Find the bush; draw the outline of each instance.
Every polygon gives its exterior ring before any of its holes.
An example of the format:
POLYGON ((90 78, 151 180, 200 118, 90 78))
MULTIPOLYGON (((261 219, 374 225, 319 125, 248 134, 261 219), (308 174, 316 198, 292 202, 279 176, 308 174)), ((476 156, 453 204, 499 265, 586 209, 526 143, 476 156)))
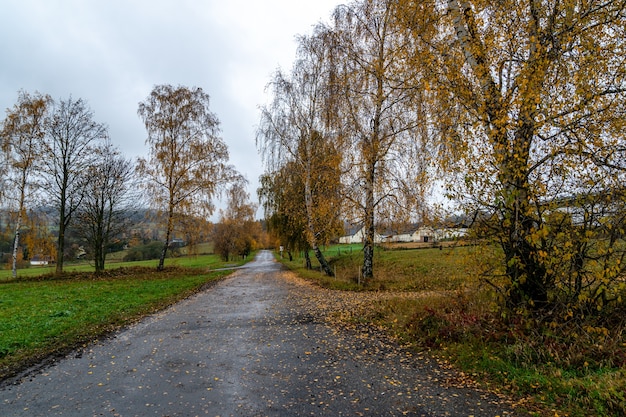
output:
POLYGON ((421 347, 433 348, 446 353, 465 369, 480 373, 490 374, 492 379, 524 395, 531 395, 542 405, 556 404, 573 416, 597 415, 601 416, 626 415, 626 404, 624 371, 626 367, 626 326, 623 307, 607 309, 597 316, 575 316, 554 310, 548 319, 538 317, 528 313, 509 316, 498 314, 497 310, 481 309, 479 305, 466 296, 457 294, 457 297, 445 297, 417 308, 404 326, 408 340, 421 347))
POLYGON ((159 259, 163 248, 163 243, 158 241, 154 241, 145 245, 134 247, 129 250, 128 254, 124 257, 123 261, 139 261, 146 260, 159 259))

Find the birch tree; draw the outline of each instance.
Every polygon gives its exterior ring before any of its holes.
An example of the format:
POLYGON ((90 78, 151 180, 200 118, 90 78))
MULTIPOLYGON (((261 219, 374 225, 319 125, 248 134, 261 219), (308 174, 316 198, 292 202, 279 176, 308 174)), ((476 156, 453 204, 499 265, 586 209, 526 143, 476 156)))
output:
POLYGON ((313 35, 300 38, 297 58, 290 74, 286 75, 278 70, 271 84, 273 96, 271 104, 263 108, 260 127, 257 136, 257 143, 271 172, 278 172, 289 163, 295 166, 289 172, 300 177, 295 183, 302 184, 301 192, 304 205, 301 215, 306 221, 306 239, 325 273, 329 276, 335 275, 319 248, 338 221, 340 206, 340 194, 339 161, 336 157, 339 151, 341 138, 331 130, 329 121, 332 117, 332 103, 333 95, 329 94, 332 87, 333 63, 331 59, 328 33, 323 27, 318 27, 313 35))
POLYGON ((41 168, 41 151, 44 141, 46 125, 49 110, 52 104, 52 100, 49 96, 36 93, 32 95, 24 91, 20 91, 18 100, 13 109, 7 111, 7 116, 3 123, 0 135, 2 139, 2 147, 6 154, 9 171, 3 189, 14 197, 17 203, 12 256, 12 277, 17 278, 17 271, 18 251, 20 247, 20 234, 28 201, 32 201, 36 190, 37 170, 41 168))
POLYGON ((364 228, 364 258, 361 275, 367 280, 374 277, 374 238, 378 215, 395 211, 409 217, 419 209, 421 197, 429 184, 424 181, 429 165, 429 154, 427 150, 428 132, 422 129, 425 124, 422 94, 424 90, 419 68, 413 67, 409 58, 416 52, 414 43, 399 23, 397 2, 389 0, 364 0, 337 7, 332 27, 336 39, 333 49, 338 65, 338 87, 335 95, 338 105, 338 116, 334 121, 349 141, 350 146, 343 150, 347 174, 344 179, 345 189, 353 192, 347 194, 360 222, 364 228), (403 210, 390 210, 391 204, 403 210))
POLYGON ((209 95, 200 88, 174 87, 170 85, 157 85, 143 102, 139 103, 138 114, 144 123, 148 135, 146 141, 150 154, 148 158, 139 158, 136 172, 146 181, 142 184, 149 193, 152 203, 165 214, 165 238, 157 269, 162 270, 177 216, 201 214, 209 216, 215 210, 212 200, 217 191, 228 182, 236 180, 239 176, 231 166, 227 165, 228 157, 228 148, 220 137, 219 120, 209 107, 209 95))
POLYGON ((415 21, 428 20, 438 29, 426 36, 417 29, 413 32, 421 50, 415 61, 428 68, 433 95, 439 98, 441 131, 450 151, 456 155, 460 181, 450 186, 450 193, 465 205, 483 213, 483 228, 503 249, 502 269, 508 283, 502 286, 495 282, 510 306, 540 309, 550 306, 562 296, 586 309, 595 308, 619 299, 617 280, 624 272, 624 194, 623 190, 625 163, 624 113, 626 96, 625 1, 546 1, 536 0, 495 2, 448 0, 403 3, 407 8, 403 15, 409 27, 415 27, 415 21))
MULTIPOLYGON (((326 202, 309 208, 312 214, 310 222, 307 213, 306 192, 300 165, 292 161, 286 163, 277 171, 261 176, 261 186, 258 191, 259 198, 265 211, 265 215, 269 229, 280 239, 280 244, 285 247, 291 261, 293 251, 304 253, 307 268, 311 269, 312 265, 309 253, 312 248, 310 242, 310 229, 317 230, 316 241, 325 244, 342 232, 343 226, 337 210, 340 206, 338 187, 340 184, 338 166, 327 163, 323 164, 316 158, 314 174, 311 180, 311 187, 308 191, 311 197, 309 201, 321 201, 326 202)), ((328 154, 328 148, 319 145, 318 150, 338 162, 339 154, 328 154)))

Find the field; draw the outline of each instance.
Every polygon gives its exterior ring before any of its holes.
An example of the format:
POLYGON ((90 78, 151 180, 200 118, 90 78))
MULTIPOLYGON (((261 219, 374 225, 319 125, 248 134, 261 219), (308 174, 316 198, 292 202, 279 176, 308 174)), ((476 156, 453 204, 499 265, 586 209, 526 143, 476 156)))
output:
POLYGON ((319 264, 311 252, 311 258, 314 270, 308 272, 304 267, 304 259, 300 253, 291 263, 284 257, 283 261, 290 269, 298 271, 300 275, 311 278, 328 288, 358 290, 390 290, 405 291, 456 290, 478 282, 472 279, 472 271, 476 270, 485 259, 478 261, 475 254, 479 251, 486 256, 483 249, 472 246, 463 246, 435 247, 431 245, 414 248, 402 246, 391 249, 377 248, 375 254, 375 279, 367 283, 361 282, 360 271, 362 260, 361 245, 342 245, 325 248, 323 252, 327 258, 331 260, 336 275, 332 279, 319 274, 319 264))
MULTIPOLYGON (((225 264, 216 256, 208 256, 212 251, 212 244, 201 244, 194 249, 199 255, 187 255, 185 247, 181 251, 180 256, 170 257, 166 258, 165 266, 173 266, 182 265, 188 267, 206 267, 210 268, 219 267, 225 264)), ((106 259, 106 269, 111 269, 142 266, 150 268, 158 266, 158 260, 153 260, 126 262, 122 260, 128 251, 120 251, 108 255, 106 259)), ((55 269, 54 265, 46 266, 29 266, 25 268, 19 268, 17 272, 19 279, 24 278, 42 276, 48 275, 54 273, 55 269)), ((64 264, 64 272, 68 273, 81 272, 90 272, 94 271, 94 265, 90 261, 82 260, 77 261, 66 261, 64 264)), ((5 264, 0 270, 0 282, 11 280, 12 276, 9 264, 5 264)))
POLYGON ((12 281, 6 277, 0 281, 0 380, 32 363, 39 361, 52 355, 65 353, 78 345, 86 343, 122 325, 129 323, 185 297, 196 291, 204 285, 229 273, 228 271, 210 271, 227 265, 214 255, 201 255, 166 260, 166 271, 157 272, 155 268, 157 262, 119 264, 97 277, 87 271, 94 271, 89 265, 77 265, 72 269, 79 272, 69 272, 59 279, 51 275, 39 276, 34 272, 52 272, 43 268, 30 268, 19 272, 20 279, 12 281), (30 278, 26 275, 26 271, 32 274, 30 278))
POLYGON ((323 287, 363 294, 363 302, 357 302, 336 317, 349 325, 368 325, 383 329, 400 343, 419 351, 427 350, 453 364, 484 385, 517 398, 520 409, 539 416, 607 416, 626 415, 626 335, 622 318, 614 328, 600 327, 589 319, 536 322, 526 317, 507 317, 490 285, 486 285, 480 274, 499 255, 496 248, 470 246, 392 250, 377 247, 375 254, 375 279, 363 283, 358 273, 362 260, 361 246, 354 245, 327 247, 325 253, 337 276, 333 278, 321 274, 316 259, 312 256, 314 270, 306 270, 301 255, 290 262, 286 259, 281 260, 300 276, 323 287))

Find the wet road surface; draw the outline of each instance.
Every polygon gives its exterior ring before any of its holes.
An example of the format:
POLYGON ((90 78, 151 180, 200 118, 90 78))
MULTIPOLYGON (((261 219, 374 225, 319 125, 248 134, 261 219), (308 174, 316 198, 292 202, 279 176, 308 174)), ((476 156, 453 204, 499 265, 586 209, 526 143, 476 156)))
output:
POLYGON ((269 252, 260 252, 255 261, 209 289, 87 348, 80 350, 44 369, 33 373, 0 389, 0 416, 264 416, 509 416, 514 415, 502 399, 475 389, 450 386, 450 371, 440 369, 434 360, 402 350, 377 338, 367 337, 328 324, 303 304, 307 302, 302 290, 313 291, 312 287, 302 287, 284 278, 284 273, 269 252))

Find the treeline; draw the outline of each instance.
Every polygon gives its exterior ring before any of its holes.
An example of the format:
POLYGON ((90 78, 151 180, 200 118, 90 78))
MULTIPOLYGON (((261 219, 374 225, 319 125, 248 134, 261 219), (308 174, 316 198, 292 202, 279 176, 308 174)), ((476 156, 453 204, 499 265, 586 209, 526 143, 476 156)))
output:
POLYGON ((41 255, 56 262, 56 273, 61 274, 68 254, 67 242, 84 241, 93 258, 96 272, 103 271, 108 250, 123 238, 128 239, 136 222, 132 214, 148 206, 158 214, 154 220, 160 229, 155 235, 161 243, 158 269, 162 269, 175 232, 191 243, 208 234, 206 218, 214 211, 213 198, 215 194, 232 186, 241 187, 246 180, 228 163, 228 148, 219 135, 219 119, 209 110, 209 96, 200 89, 181 86, 158 85, 138 107, 138 114, 146 127, 148 156, 133 161, 125 157, 111 142, 106 124, 95 121, 93 113, 84 100, 71 98, 55 101, 48 95, 21 91, 13 108, 7 110, 0 132, 0 205, 11 213, 7 222, 11 227, 11 254, 13 277, 17 276, 18 261, 25 256, 41 255), (28 231, 23 241, 20 236, 24 230, 28 231), (49 227, 51 215, 55 227, 49 227), (43 217, 42 207, 49 208, 43 217))
POLYGON ((336 7, 329 24, 319 23, 312 32, 299 38, 297 55, 290 71, 278 70, 269 83, 272 99, 263 109, 256 141, 267 165, 259 192, 269 224, 288 250, 313 250, 328 275, 333 274, 317 247, 329 240, 344 220, 365 227, 362 275, 365 281, 374 279, 374 238, 377 225, 407 219, 418 221, 437 212, 427 197, 446 197, 449 210, 470 214, 478 242, 500 248, 495 262, 486 262, 479 275, 494 289, 505 307, 513 311, 560 312, 565 317, 594 315, 608 307, 623 306, 626 246, 626 147, 624 117, 626 98, 625 3, 621 1, 499 2, 465 1, 360 0, 336 7))
MULTIPOLYGON (((48 261, 55 261, 55 243, 58 235, 56 221, 57 214, 55 208, 42 206, 33 206, 24 211, 20 237, 20 241, 17 259, 18 268, 26 267, 32 258, 48 261)), ((155 221, 156 213, 146 209, 123 212, 122 216, 129 227, 109 241, 105 248, 108 253, 120 251, 131 245, 141 245, 158 239, 159 233, 158 226, 155 221)), ((12 265, 15 239, 15 221, 17 213, 9 208, 0 210, 0 262, 4 265, 12 265)), ((71 225, 66 233, 66 248, 64 256, 66 261, 82 258, 93 259, 93 250, 88 244, 84 236, 80 233, 80 229, 71 225)))
MULTIPOLYGON (((109 254, 126 250, 126 254, 121 260, 126 261, 151 260, 160 258, 164 237, 162 215, 155 210, 141 208, 122 212, 120 218, 124 219, 125 228, 109 240, 103 249, 109 254)), ((37 207, 27 210, 20 234, 20 249, 18 253, 18 268, 27 267, 30 259, 50 261, 55 261, 55 242, 58 235, 56 228, 56 210, 50 207, 37 207)), ((169 245, 168 256, 178 256, 184 246, 184 253, 194 254, 206 248, 201 244, 212 242, 216 228, 210 221, 198 218, 188 218, 178 222, 175 228, 174 236, 169 245)), ((8 210, 0 210, 0 263, 11 266, 15 236, 14 228, 16 212, 8 210)), ((94 255, 93 248, 89 246, 80 228, 71 223, 65 236, 66 242, 65 261, 80 259, 93 261, 94 255)), ((212 249, 212 245, 205 247, 212 249)))
POLYGON ((245 258, 249 256, 252 251, 260 247, 270 247, 269 237, 261 222, 255 219, 255 214, 257 207, 249 201, 249 196, 242 186, 233 186, 228 190, 227 206, 224 210, 220 210, 220 217, 218 222, 214 227, 213 236, 214 252, 226 261, 238 258, 245 258))

